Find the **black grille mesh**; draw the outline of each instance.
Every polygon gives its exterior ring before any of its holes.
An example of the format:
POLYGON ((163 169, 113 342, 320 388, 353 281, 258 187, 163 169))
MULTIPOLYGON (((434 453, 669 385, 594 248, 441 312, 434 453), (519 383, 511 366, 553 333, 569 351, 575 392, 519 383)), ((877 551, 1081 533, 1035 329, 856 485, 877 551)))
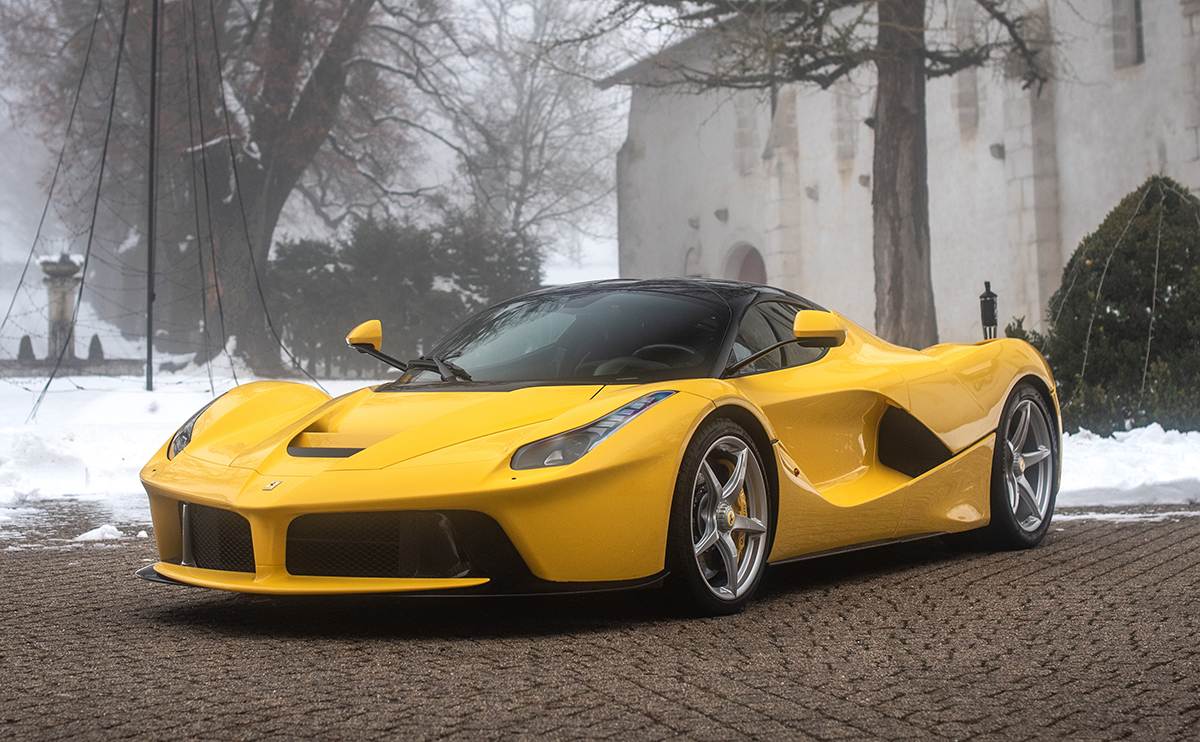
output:
POLYGON ((461 545, 450 518, 440 512, 406 511, 315 514, 303 515, 294 519, 288 527, 286 566, 289 574, 353 577, 411 578, 446 578, 467 576, 471 571, 471 562, 461 545))
POLYGON ((190 523, 192 552, 195 566, 200 568, 255 573, 255 565, 250 525, 244 517, 231 511, 188 503, 188 519, 190 523))

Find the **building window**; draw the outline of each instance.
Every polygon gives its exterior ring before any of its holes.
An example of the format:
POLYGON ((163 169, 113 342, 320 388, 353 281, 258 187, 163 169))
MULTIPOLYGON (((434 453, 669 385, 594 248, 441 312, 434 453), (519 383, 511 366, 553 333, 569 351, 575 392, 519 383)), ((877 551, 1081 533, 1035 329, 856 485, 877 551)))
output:
POLYGON ((1113 41, 1114 65, 1117 70, 1142 64, 1145 60, 1142 12, 1142 0, 1113 0, 1113 41))
POLYGON ((848 170, 853 168, 856 154, 856 140, 860 119, 858 112, 858 94, 852 83, 847 78, 843 78, 834 85, 835 107, 835 136, 838 170, 848 170))
POLYGON ((761 164, 761 148, 758 135, 760 104, 755 93, 748 91, 739 91, 733 98, 736 120, 734 150, 736 161, 735 165, 740 175, 746 176, 756 174, 761 164))
MULTIPOLYGON (((973 136, 977 131, 979 119, 979 92, 976 69, 972 67, 956 72, 956 86, 952 94, 954 104, 958 113, 960 133, 963 136, 973 136)), ((956 10, 955 23, 955 33, 959 49, 968 49, 978 45, 976 22, 976 11, 978 4, 973 0, 960 0, 956 10)))

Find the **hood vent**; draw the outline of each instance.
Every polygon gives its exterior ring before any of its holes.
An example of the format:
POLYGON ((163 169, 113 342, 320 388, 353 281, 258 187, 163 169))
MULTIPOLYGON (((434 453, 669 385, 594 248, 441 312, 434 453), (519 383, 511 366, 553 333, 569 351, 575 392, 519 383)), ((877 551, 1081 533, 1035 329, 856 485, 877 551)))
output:
POLYGON ((290 456, 301 458, 348 458, 379 441, 383 437, 357 434, 344 434, 325 432, 305 431, 296 436, 288 445, 287 451, 290 456))
POLYGON ((363 450, 362 448, 334 447, 305 447, 289 446, 287 450, 289 455, 293 457, 312 458, 347 458, 363 450))

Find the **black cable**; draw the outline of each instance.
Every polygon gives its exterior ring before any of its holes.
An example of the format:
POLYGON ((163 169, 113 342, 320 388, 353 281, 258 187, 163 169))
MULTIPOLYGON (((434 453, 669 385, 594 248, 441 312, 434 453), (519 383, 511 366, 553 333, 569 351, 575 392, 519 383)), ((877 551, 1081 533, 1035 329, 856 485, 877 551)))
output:
POLYGON ((119 39, 108 115, 91 219, 78 292, 67 340, 60 351, 54 367, 26 422, 33 419, 60 367, 68 349, 74 344, 74 328, 82 302, 82 295, 85 284, 103 183, 108 147, 111 135, 121 63, 123 56, 129 10, 130 0, 125 0, 121 30, 119 39))
POLYGON ((73 99, 63 143, 54 172, 47 197, 29 253, 13 296, 4 318, 0 323, 0 332, 8 321, 19 293, 19 289, 23 284, 37 246, 51 203, 54 191, 64 160, 78 104, 85 80, 97 26, 100 18, 103 0, 98 0, 93 20, 79 82, 73 99))
MULTIPOLYGON (((200 151, 204 188, 205 206, 210 244, 210 255, 212 262, 212 271, 224 350, 227 337, 222 298, 219 281, 219 274, 215 247, 211 243, 214 234, 212 223, 210 185, 207 168, 207 151, 203 117, 203 101, 200 58, 199 53, 198 18, 195 7, 195 0, 191 0, 192 20, 193 57, 196 67, 197 113, 200 138, 200 151)), ((239 385, 232 355, 229 355, 231 373, 233 377, 235 385, 239 385)), ((194 164, 195 149, 191 154, 194 164)), ((200 235, 198 231, 197 241, 200 245, 200 235)), ((193 194, 198 199, 200 193, 193 194)), ((189 93, 189 108, 191 98, 189 93)), ((213 33, 217 33, 214 26, 213 33)))
MULTIPOLYGON (((227 132, 226 140, 228 145, 234 182, 239 209, 252 269, 267 325, 279 346, 297 368, 324 392, 329 393, 318 380, 305 369, 282 341, 271 320, 262 284, 254 255, 254 251, 247 220, 238 173, 236 152, 233 143, 232 129, 225 94, 222 62, 216 30, 216 18, 213 0, 209 0, 210 21, 213 31, 213 42, 218 81, 221 94, 221 104, 227 132)), ((269 187, 269 182, 263 188, 269 187)))
MULTIPOLYGON (((187 97, 190 151, 189 156, 191 163, 192 197, 195 221, 197 254, 200 275, 202 314, 202 327, 204 338, 205 363, 210 383, 210 391, 215 398, 215 385, 213 381, 210 344, 207 323, 207 303, 206 299, 207 285, 204 267, 203 248, 199 206, 199 188, 196 178, 195 155, 195 132, 193 124, 192 98, 190 93, 191 85, 191 56, 185 52, 185 81, 188 92, 187 97)), ((188 40, 188 35, 185 29, 184 35, 185 51, 188 40)), ((186 30, 187 19, 184 15, 184 24, 186 30)))
POLYGON ((147 209, 146 304, 145 310, 146 330, 146 363, 145 374, 147 391, 153 391, 153 365, 154 315, 157 217, 157 141, 160 118, 158 111, 158 81, 160 54, 159 43, 161 23, 159 18, 160 0, 152 0, 151 26, 149 105, 147 180, 147 209))

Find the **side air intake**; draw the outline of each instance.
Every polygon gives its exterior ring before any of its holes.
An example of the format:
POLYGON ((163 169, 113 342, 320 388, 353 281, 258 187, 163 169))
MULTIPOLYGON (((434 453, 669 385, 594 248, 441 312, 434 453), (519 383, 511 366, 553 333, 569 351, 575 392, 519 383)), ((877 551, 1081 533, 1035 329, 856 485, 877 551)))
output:
POLYGON ((936 435, 908 412, 900 408, 890 406, 883 415, 879 425, 878 442, 879 459, 882 464, 914 478, 941 465, 952 458, 952 453, 936 435))

